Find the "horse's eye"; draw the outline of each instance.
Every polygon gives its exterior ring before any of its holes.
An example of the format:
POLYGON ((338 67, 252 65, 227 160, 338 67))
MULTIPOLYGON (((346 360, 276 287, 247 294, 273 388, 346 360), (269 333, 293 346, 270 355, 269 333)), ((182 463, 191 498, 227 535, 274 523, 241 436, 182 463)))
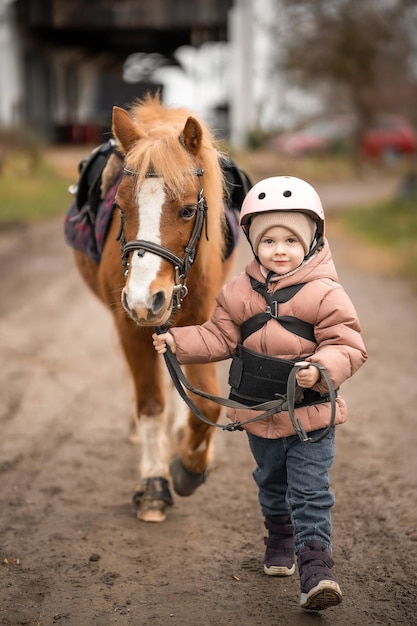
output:
POLYGON ((195 205, 187 205, 181 209, 179 216, 184 219, 189 219, 195 216, 196 209, 195 205))

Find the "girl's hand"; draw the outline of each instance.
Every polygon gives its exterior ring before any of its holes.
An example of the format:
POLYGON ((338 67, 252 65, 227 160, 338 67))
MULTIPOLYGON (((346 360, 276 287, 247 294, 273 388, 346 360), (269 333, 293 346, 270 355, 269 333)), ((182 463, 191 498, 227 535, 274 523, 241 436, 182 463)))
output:
POLYGON ((297 366, 306 366, 297 372, 296 377, 297 383, 300 387, 305 388, 311 388, 319 380, 320 376, 320 371, 316 367, 312 366, 307 362, 298 362, 294 364, 297 366))
POLYGON ((160 334, 154 333, 152 336, 154 346, 156 351, 160 354, 164 354, 166 351, 166 345, 168 344, 175 355, 176 350, 176 346, 174 338, 170 332, 160 334))

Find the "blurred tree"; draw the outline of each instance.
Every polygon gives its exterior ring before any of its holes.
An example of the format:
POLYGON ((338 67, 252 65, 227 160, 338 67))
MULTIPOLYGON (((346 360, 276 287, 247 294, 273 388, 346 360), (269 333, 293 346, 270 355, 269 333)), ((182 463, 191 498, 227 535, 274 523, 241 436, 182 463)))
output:
POLYGON ((320 90, 329 111, 336 112, 350 111, 354 113, 358 124, 355 146, 359 145, 360 135, 378 113, 396 112, 405 114, 416 123, 417 117, 415 102, 417 87, 417 5, 415 0, 275 0, 277 11, 283 11, 286 35, 284 49, 279 65, 291 74, 293 80, 304 87, 320 90))

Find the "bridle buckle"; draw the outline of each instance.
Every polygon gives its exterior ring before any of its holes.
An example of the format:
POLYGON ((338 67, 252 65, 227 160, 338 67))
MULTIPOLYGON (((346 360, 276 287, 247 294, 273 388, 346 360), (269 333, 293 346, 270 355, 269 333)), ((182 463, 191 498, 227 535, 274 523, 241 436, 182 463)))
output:
POLYGON ((173 289, 173 307, 177 309, 181 309, 182 302, 188 293, 188 289, 186 285, 186 279, 181 273, 180 275, 180 270, 178 266, 174 266, 175 278, 175 283, 173 289))

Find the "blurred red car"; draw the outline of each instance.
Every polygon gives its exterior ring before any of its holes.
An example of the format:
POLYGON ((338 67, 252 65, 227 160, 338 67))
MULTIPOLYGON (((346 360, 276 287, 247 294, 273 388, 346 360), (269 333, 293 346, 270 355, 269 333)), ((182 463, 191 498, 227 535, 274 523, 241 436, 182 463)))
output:
MULTIPOLYGON (((304 156, 311 153, 335 151, 339 149, 348 147, 351 143, 355 128, 354 116, 342 115, 317 121, 310 124, 298 131, 283 134, 272 140, 272 149, 296 157, 304 156)), ((405 119, 397 115, 383 115, 363 134, 361 146, 364 154, 369 157, 386 157, 396 155, 414 153, 417 149, 417 133, 405 119)))
POLYGON ((386 115, 380 117, 366 132, 362 139, 362 149, 365 155, 371 157, 385 157, 393 155, 410 154, 417 150, 417 135, 415 131, 407 121, 401 117, 396 115, 386 115))

